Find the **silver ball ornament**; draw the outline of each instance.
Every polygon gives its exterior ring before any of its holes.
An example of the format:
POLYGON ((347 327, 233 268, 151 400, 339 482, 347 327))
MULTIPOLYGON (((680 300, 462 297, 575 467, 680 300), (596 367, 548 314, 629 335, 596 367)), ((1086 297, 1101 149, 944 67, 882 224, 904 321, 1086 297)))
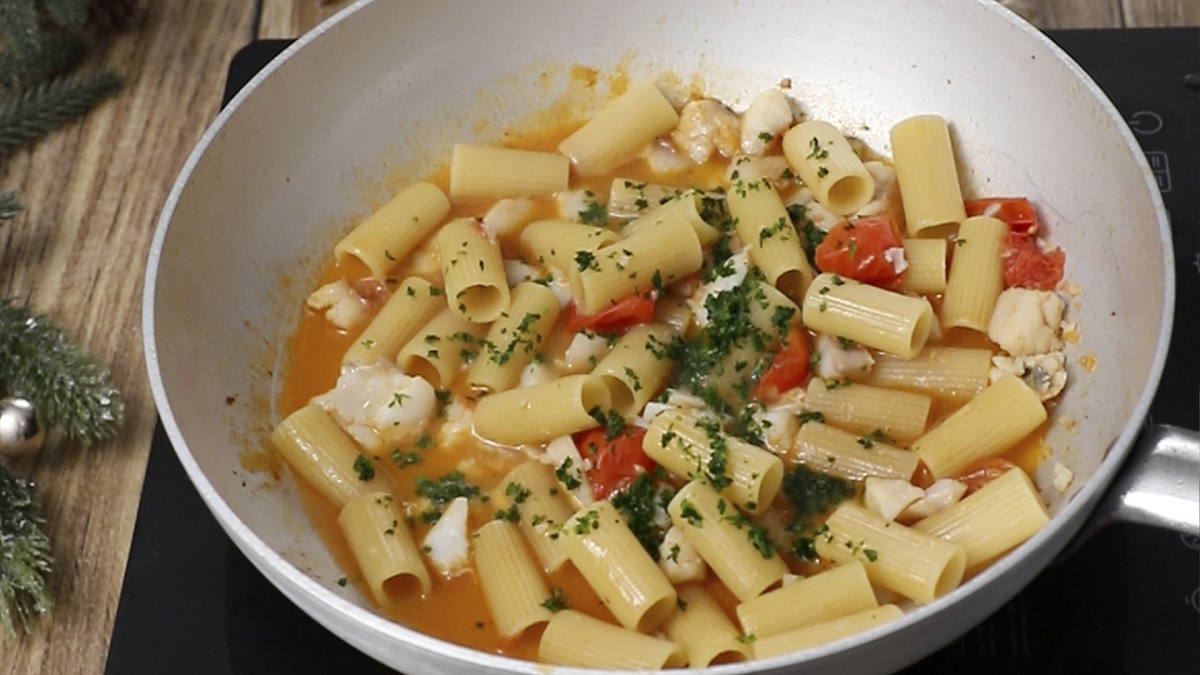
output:
POLYGON ((32 402, 24 397, 0 397, 0 454, 13 458, 33 454, 41 448, 45 440, 46 429, 32 402))

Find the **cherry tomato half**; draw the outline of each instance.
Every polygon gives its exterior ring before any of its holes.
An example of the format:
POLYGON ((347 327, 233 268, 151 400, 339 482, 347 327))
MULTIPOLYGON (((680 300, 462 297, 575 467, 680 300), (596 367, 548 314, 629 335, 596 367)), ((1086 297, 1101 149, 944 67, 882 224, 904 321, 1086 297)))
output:
POLYGON ((1037 215, 1032 204, 1026 197, 1000 197, 965 200, 964 205, 967 216, 987 215, 998 219, 1008 224, 1012 232, 1027 235, 1035 234, 1039 227, 1037 215))
POLYGON ((569 332, 575 332, 584 329, 594 332, 609 332, 622 333, 633 326, 653 321, 656 304, 655 296, 651 293, 643 294, 634 293, 611 305, 591 314, 579 314, 574 302, 570 303, 566 310, 566 325, 569 332))
POLYGON ((1006 288, 1018 287, 1042 290, 1053 290, 1062 279, 1065 260, 1065 255, 1061 248, 1043 252, 1031 238, 1014 232, 1010 234, 1001 254, 1004 273, 1004 284, 1006 288))
POLYGON ((591 467, 586 473, 596 499, 605 499, 612 493, 630 485, 640 472, 652 470, 656 465, 645 453, 642 448, 645 430, 638 427, 627 426, 612 439, 606 439, 604 427, 593 429, 576 436, 576 443, 582 457, 591 462, 591 467))
POLYGON ((829 272, 862 282, 878 285, 888 285, 896 281, 899 276, 894 265, 885 255, 887 250, 903 247, 899 230, 889 215, 880 215, 861 218, 834 226, 817 247, 815 253, 815 262, 822 272, 829 272))
POLYGON ((781 393, 806 383, 809 375, 810 349, 806 335, 799 325, 793 325, 789 330, 786 342, 773 357, 770 365, 759 380, 754 396, 758 401, 771 401, 778 397, 781 393))

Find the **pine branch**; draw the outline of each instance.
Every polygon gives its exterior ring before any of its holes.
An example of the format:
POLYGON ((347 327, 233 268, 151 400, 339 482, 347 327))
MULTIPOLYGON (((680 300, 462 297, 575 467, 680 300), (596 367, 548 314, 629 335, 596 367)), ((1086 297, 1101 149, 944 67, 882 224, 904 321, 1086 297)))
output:
POLYGON ((17 626, 27 633, 31 631, 35 620, 51 611, 53 602, 46 585, 46 577, 52 572, 53 564, 49 540, 42 528, 44 522, 39 512, 32 484, 13 476, 4 465, 0 462, 0 624, 9 637, 15 636, 17 626))
POLYGON ((23 208, 14 190, 6 193, 0 193, 0 222, 13 219, 23 208))
POLYGON ((102 69, 87 75, 56 79, 24 92, 0 106, 0 157, 6 156, 14 150, 34 143, 58 128, 80 117, 107 98, 117 92, 122 85, 120 77, 110 70, 102 69))
POLYGON ((7 46, 19 52, 27 53, 36 49, 40 40, 40 33, 38 23, 38 13, 34 0, 0 0, 0 28, 6 39, 7 46))
POLYGON ((78 34, 66 32, 58 32, 47 35, 38 48, 30 53, 15 51, 0 53, 0 87, 13 91, 28 88, 50 78, 65 74, 71 70, 81 62, 86 50, 83 40, 78 34))
POLYGON ((10 394, 28 397, 43 415, 49 424, 59 426, 66 436, 89 444, 111 438, 118 430, 122 422, 124 403, 120 393, 111 383, 109 373, 86 349, 68 340, 64 333, 44 317, 32 315, 27 308, 15 306, 9 299, 0 299, 0 381, 6 384, 10 394))
POLYGON ((46 11, 58 26, 65 28, 77 28, 82 26, 86 20, 88 15, 89 0, 40 0, 46 11))

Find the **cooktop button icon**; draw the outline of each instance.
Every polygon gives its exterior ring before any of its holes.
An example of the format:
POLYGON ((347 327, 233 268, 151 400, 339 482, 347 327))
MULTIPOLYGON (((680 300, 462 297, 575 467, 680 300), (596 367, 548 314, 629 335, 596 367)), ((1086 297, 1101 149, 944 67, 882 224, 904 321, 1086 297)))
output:
POLYGON ((1158 133, 1163 127, 1163 120, 1157 113, 1150 111, 1138 111, 1131 116, 1127 121, 1132 131, 1142 135, 1152 135, 1158 133))

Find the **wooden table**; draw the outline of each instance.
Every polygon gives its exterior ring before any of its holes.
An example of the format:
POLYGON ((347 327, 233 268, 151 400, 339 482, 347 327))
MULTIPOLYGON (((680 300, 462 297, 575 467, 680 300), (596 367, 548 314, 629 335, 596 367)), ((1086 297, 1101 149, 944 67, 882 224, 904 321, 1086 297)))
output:
MULTIPOLYGON (((37 481, 58 566, 50 581, 58 604, 50 620, 34 635, 0 643, 0 673, 103 673, 156 417, 143 365, 140 307, 143 267, 159 210, 184 159, 218 111, 227 65, 234 52, 254 38, 296 37, 350 2, 305 0, 141 0, 143 14, 129 30, 112 38, 93 58, 117 68, 128 80, 122 93, 80 122, 10 159, 0 190, 16 190, 26 209, 17 219, 0 227, 0 293, 49 316, 108 364, 128 403, 125 428, 116 440, 89 449, 53 438, 39 455, 14 467, 15 472, 37 481)), ((1008 4, 1041 28, 1200 26, 1200 3, 1195 0, 1007 0, 1008 4)))

